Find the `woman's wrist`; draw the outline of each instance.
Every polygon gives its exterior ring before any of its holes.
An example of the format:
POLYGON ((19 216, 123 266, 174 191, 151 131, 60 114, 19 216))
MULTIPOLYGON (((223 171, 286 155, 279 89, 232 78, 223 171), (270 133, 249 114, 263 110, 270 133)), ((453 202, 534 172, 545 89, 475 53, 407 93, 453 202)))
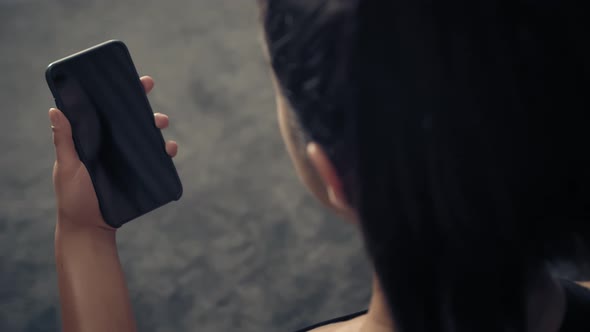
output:
POLYGON ((85 246, 97 247, 112 246, 116 246, 116 229, 109 227, 106 223, 104 227, 100 226, 91 226, 83 225, 83 223, 70 222, 65 220, 58 219, 55 230, 55 236, 56 254, 61 254, 60 248, 65 246, 69 248, 65 251, 75 250, 85 246))
POLYGON ((104 222, 101 218, 97 220, 90 222, 86 220, 78 220, 74 221, 64 218, 58 217, 55 230, 56 232, 56 237, 59 233, 60 235, 71 236, 77 234, 83 234, 87 235, 96 234, 112 234, 116 233, 117 229, 113 228, 104 222))

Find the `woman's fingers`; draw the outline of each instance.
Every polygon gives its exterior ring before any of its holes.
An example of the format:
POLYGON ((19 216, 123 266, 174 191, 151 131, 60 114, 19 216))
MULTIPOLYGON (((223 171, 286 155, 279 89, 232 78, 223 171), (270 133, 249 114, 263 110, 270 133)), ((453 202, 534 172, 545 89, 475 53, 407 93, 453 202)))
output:
POLYGON ((144 76, 140 78, 140 79, 144 87, 146 94, 150 93, 153 88, 155 83, 154 82, 153 78, 149 76, 144 76))
MULTIPOLYGON (((155 113, 154 115, 156 127, 160 129, 164 129, 168 127, 169 123, 169 119, 167 115, 159 113, 155 113)), ((168 154, 172 157, 175 157, 178 151, 178 146, 177 142, 173 141, 167 141, 166 144, 166 150, 168 154)))
POLYGON ((160 129, 164 129, 168 127, 169 125, 169 119, 167 115, 165 114, 159 113, 155 113, 154 115, 155 119, 156 127, 160 129))
MULTIPOLYGON (((159 113, 155 113, 154 116, 156 127, 160 129, 166 129, 169 125, 169 117, 165 114, 159 113)), ((167 141, 165 146, 167 152, 170 157, 176 157, 178 150, 178 146, 177 142, 173 141, 167 141)), ((153 89, 154 85, 154 81, 151 77, 147 76, 141 77, 141 81, 147 94, 153 89)))
POLYGON ((53 133, 53 141, 55 145, 57 163, 63 168, 67 168, 74 167, 79 165, 79 159, 77 154, 72 136, 71 126, 68 120, 61 111, 55 108, 51 108, 49 111, 49 116, 53 133))
POLYGON ((177 142, 173 141, 167 141, 166 144, 166 150, 169 156, 171 157, 175 157, 177 154, 178 150, 178 146, 177 142))

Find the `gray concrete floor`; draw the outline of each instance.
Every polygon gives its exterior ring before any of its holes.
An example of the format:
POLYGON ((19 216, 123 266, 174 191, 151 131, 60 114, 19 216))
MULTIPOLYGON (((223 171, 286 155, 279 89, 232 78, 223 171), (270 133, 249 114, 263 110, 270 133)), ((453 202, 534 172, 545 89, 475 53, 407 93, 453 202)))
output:
POLYGON ((126 42, 140 72, 152 75, 156 81, 156 89, 150 97, 154 111, 169 113, 173 126, 164 134, 180 143, 180 152, 175 161, 184 184, 185 192, 183 199, 135 221, 123 228, 119 236, 120 251, 141 331, 290 331, 309 323, 365 308, 368 296, 369 273, 360 242, 352 227, 330 216, 305 191, 297 181, 281 142, 275 118, 272 92, 267 69, 260 51, 254 1, 230 0, 119 1, 99 0, 0 0, 0 104, 1 110, 0 199, 0 331, 55 331, 60 327, 53 253, 54 201, 50 179, 53 156, 47 112, 53 102, 44 80, 44 68, 51 61, 106 40, 116 38, 126 42))

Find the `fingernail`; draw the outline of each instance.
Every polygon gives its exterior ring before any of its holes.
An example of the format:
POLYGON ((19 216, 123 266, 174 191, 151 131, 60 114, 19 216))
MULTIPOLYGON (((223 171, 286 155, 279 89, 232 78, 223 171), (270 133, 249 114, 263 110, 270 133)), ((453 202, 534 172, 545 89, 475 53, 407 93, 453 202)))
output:
POLYGON ((49 112, 50 121, 52 125, 52 128, 57 127, 59 124, 59 115, 57 109, 53 108, 51 108, 49 112))

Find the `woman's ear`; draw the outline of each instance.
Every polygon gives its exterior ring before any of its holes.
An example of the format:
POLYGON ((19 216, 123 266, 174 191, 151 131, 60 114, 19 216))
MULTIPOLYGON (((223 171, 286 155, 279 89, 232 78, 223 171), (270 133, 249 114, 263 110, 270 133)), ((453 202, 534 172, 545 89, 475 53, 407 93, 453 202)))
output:
POLYGON ((312 142, 307 145, 307 156, 323 183, 328 197, 329 203, 334 210, 345 217, 354 219, 354 211, 351 207, 346 196, 342 181, 332 163, 322 148, 317 143, 312 142))

